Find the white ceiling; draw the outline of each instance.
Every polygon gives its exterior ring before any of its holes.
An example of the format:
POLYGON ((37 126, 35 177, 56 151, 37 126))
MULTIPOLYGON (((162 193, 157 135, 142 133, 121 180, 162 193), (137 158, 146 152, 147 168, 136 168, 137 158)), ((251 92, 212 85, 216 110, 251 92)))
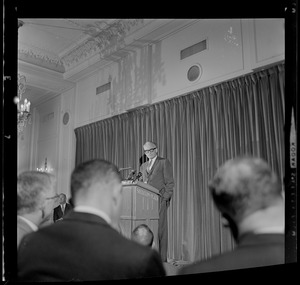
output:
POLYGON ((34 106, 52 97, 62 93, 73 87, 78 79, 88 72, 98 69, 103 65, 108 63, 112 57, 123 57, 125 48, 152 43, 182 27, 196 20, 188 19, 173 20, 171 19, 115 19, 19 19, 18 40, 18 72, 25 75, 27 83, 26 91, 23 96, 27 97, 34 106))
POLYGON ((19 44, 21 47, 25 45, 36 49, 40 49, 45 52, 57 57, 63 56, 71 48, 77 43, 109 28, 114 23, 118 20, 108 19, 103 20, 99 19, 94 20, 90 19, 78 19, 80 20, 72 19, 20 19, 24 23, 19 32, 19 44))

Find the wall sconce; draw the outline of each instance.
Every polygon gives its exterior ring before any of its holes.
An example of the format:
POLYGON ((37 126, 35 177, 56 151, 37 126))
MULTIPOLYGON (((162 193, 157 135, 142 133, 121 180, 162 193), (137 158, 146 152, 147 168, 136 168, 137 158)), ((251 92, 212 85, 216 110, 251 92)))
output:
POLYGON ((45 158, 45 163, 43 167, 41 168, 37 168, 37 171, 44 172, 48 172, 49 173, 53 171, 53 169, 52 168, 47 166, 47 158, 45 158))

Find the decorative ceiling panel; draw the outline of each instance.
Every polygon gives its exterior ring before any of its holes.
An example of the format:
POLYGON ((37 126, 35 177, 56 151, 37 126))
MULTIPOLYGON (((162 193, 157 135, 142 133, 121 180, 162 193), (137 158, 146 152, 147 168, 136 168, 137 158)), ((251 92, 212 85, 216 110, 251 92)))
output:
POLYGON ((65 68, 62 61, 61 61, 59 57, 44 50, 33 47, 32 47, 24 45, 18 47, 18 59, 23 61, 29 63, 46 68, 52 70, 62 73, 63 73, 65 72, 65 68))
POLYGON ((65 19, 22 19, 24 24, 19 30, 19 44, 29 45, 33 47, 41 49, 54 54, 57 56, 75 42, 79 41, 84 35, 83 30, 75 27, 65 19))
POLYGON ((144 19, 127 19, 115 20, 111 19, 99 20, 54 19, 22 19, 24 24, 19 29, 19 33, 18 38, 19 46, 18 50, 19 54, 19 59, 34 64, 60 72, 64 72, 78 65, 98 53, 100 53, 102 57, 116 50, 119 46, 124 45, 125 37, 144 26, 144 19))
POLYGON ((81 43, 77 45, 60 58, 65 66, 66 71, 74 67, 88 59, 98 53, 100 54, 100 58, 102 58, 106 55, 108 55, 117 50, 120 46, 124 45, 125 41, 125 37, 132 33, 143 26, 144 20, 141 19, 137 20, 119 20, 109 24, 103 23, 103 21, 97 21, 92 24, 85 25, 86 30, 84 33, 89 36, 81 43))

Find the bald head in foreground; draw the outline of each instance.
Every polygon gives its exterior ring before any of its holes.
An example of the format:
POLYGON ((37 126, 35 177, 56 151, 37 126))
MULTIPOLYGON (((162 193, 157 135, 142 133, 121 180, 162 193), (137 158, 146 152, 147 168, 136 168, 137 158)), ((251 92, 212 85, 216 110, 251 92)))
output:
POLYGON ((149 247, 152 247, 154 239, 154 235, 152 231, 147 224, 140 224, 133 230, 131 239, 142 244, 149 247))
POLYGON ((124 237, 115 229, 119 221, 122 204, 122 188, 121 177, 116 166, 107 161, 97 159, 82 163, 76 167, 71 176, 71 194, 75 207, 62 221, 43 228, 23 239, 18 252, 18 281, 90 281, 150 277, 166 275, 158 253, 146 247, 124 237))
POLYGON ((213 257, 204 261, 199 261, 185 267, 178 274, 188 274, 227 270, 282 264, 284 263, 284 202, 282 194, 282 188, 277 176, 265 161, 260 158, 252 157, 239 157, 228 161, 219 169, 209 185, 214 203, 221 213, 224 226, 230 227, 232 233, 237 243, 237 247, 233 250, 213 257))

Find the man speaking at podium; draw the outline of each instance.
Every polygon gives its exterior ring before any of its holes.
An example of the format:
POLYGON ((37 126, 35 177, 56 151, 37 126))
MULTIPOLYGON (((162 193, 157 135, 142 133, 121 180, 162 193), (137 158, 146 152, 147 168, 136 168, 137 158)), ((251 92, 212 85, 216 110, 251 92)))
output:
POLYGON ((154 187, 159 191, 160 195, 159 216, 158 233, 159 251, 163 262, 167 262, 168 237, 167 216, 167 209, 170 203, 171 198, 173 193, 174 183, 172 166, 169 160, 158 156, 158 150, 156 144, 153 142, 146 142, 143 146, 144 152, 149 160, 142 164, 140 168, 142 175, 143 182, 148 184, 154 187))

